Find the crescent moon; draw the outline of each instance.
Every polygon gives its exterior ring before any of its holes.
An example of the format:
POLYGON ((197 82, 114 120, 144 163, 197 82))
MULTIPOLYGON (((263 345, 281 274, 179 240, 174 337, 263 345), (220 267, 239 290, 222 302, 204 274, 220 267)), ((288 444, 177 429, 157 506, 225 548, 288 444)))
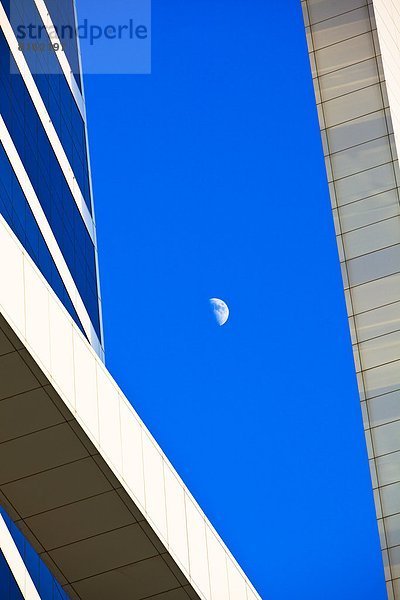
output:
POLYGON ((209 301, 214 315, 219 326, 223 326, 227 321, 229 317, 229 309, 227 305, 223 300, 216 298, 211 298, 209 301))

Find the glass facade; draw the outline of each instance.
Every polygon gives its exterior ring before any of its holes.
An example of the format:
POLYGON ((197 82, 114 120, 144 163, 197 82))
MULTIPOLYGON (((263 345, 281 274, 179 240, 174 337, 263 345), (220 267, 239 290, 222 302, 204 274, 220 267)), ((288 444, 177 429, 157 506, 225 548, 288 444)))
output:
MULTIPOLYGON (((101 346, 101 333, 95 245, 67 181, 52 144, 42 122, 38 107, 30 95, 29 90, 4 33, 0 29, 0 114, 21 160, 73 280, 96 335, 101 346)), ((55 51, 47 47, 46 52, 33 52, 27 50, 23 53, 43 101, 73 170, 74 177, 80 186, 88 207, 91 208, 85 129, 84 121, 61 68, 55 51)), ((74 298, 68 294, 46 246, 38 225, 29 210, 29 199, 20 200, 21 191, 14 181, 11 195, 5 191, 9 188, 10 164, 0 175, 3 186, 2 199, 2 213, 23 244, 26 237, 20 230, 31 224, 29 236, 35 229, 35 249, 39 244, 40 250, 32 251, 32 245, 27 248, 39 268, 77 323, 82 329, 82 323, 73 304, 74 298), (26 215, 11 219, 5 214, 15 211, 16 205, 25 206, 26 215)), ((34 0, 19 2, 12 0, 5 9, 7 14, 24 9, 24 24, 41 22, 34 0)), ((3 150, 2 165, 6 164, 3 150)))
POLYGON ((52 287, 70 314, 82 331, 82 326, 49 250, 42 235, 7 157, 2 144, 0 142, 0 213, 4 218, 52 287))
MULTIPOLYGON (((75 13, 73 0, 47 0, 46 5, 53 23, 56 28, 60 31, 63 26, 74 28, 75 26, 75 13)), ((77 36, 71 36, 67 35, 62 38, 63 47, 68 59, 69 64, 73 73, 79 89, 82 90, 78 45, 77 40, 77 36)))
MULTIPOLYGON (((60 585, 54 578, 46 566, 4 510, 0 507, 0 513, 4 520, 22 558, 41 600, 68 600, 68 596, 64 591, 60 585)), ((23 596, 20 591, 8 564, 4 556, 0 550, 0 596, 1 600, 22 600, 23 596)))
POLYGON ((400 174, 397 151, 400 131, 400 74, 398 70, 400 51, 395 41, 400 35, 400 11, 392 0, 339 0, 332 2, 325 0, 303 0, 302 5, 324 154, 354 353, 354 357, 366 437, 388 595, 389 599, 400 599, 400 298, 400 174))
MULTIPOLYGON (((51 18, 53 25, 60 32, 62 27, 74 29, 76 24, 75 19, 75 15, 74 0, 46 0, 46 7, 51 18)), ((69 65, 79 89, 82 91, 82 85, 77 37, 76 35, 71 36, 67 35, 62 38, 63 48, 68 60, 69 65)), ((11 6, 18 3, 13 0, 2 0, 2 5, 8 16, 10 16, 10 12, 11 6)), ((23 5, 26 0, 22 0, 17 5, 23 5)))
MULTIPOLYGON (((37 51, 24 40, 17 29, 18 25, 42 27, 43 23, 35 0, 0 0, 1 19, 0 28, 0 214, 26 250, 80 329, 102 357, 102 339, 95 239, 86 137, 86 130, 77 42, 75 36, 63 38, 63 51, 69 63, 67 71, 45 32, 45 51, 37 51), (73 73, 77 85, 66 78, 69 72, 73 73)), ((39 594, 43 600, 65 600, 67 595, 17 527, 0 506, 0 513, 3 517, 39 594)), ((76 26, 73 0, 49 0, 45 5, 55 26, 67 25, 76 26)), ((4 556, 0 553, 0 599, 14 600, 23 598, 4 556)))
POLYGON ((29 67, 67 156, 89 211, 91 211, 91 204, 86 143, 84 122, 66 79, 62 71, 56 52, 50 51, 51 40, 48 35, 43 29, 43 23, 41 19, 34 0, 10 0, 9 7, 9 18, 15 34, 20 43, 20 47, 29 67), (41 31, 40 39, 36 39, 38 35, 29 36, 28 27, 34 25, 34 32, 41 31), (38 50, 33 50, 35 43, 38 50))

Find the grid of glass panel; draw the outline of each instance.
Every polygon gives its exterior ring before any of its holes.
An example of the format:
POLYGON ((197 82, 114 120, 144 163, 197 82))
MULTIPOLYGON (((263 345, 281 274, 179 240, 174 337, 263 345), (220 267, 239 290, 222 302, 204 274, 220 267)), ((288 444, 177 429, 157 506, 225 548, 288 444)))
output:
POLYGON ((371 471, 388 594, 391 599, 400 598, 400 279, 400 174, 377 29, 373 3, 366 0, 303 0, 302 4, 326 165, 350 326, 371 471))
MULTIPOLYGON (((53 24, 59 31, 62 26, 68 26, 75 27, 75 21, 74 0, 46 0, 46 5, 53 24)), ((66 37, 63 40, 63 48, 76 81, 79 88, 82 92, 82 88, 77 37, 73 36, 72 38, 66 37)), ((10 15, 10 5, 13 0, 0 0, 7 14, 10 15)))
MULTIPOLYGON (((59 29, 64 25, 70 27, 75 27, 75 19, 74 4, 73 0, 46 0, 46 3, 53 25, 59 29)), ((78 45, 76 35, 71 38, 65 36, 63 39, 63 47, 73 74, 80 90, 82 90, 80 69, 78 45)))
POLYGON ((3 33, 0 30, 0 111, 19 154, 68 266, 100 340, 100 328, 95 251, 94 246, 45 132, 18 68, 11 54, 3 33))
POLYGON ((85 129, 83 120, 47 33, 43 32, 43 23, 41 19, 34 0, 11 0, 9 4, 9 18, 23 53, 67 156, 90 213, 91 207, 85 129), (33 25, 33 35, 29 36, 27 27, 33 25), (42 31, 40 40, 35 32, 42 31))

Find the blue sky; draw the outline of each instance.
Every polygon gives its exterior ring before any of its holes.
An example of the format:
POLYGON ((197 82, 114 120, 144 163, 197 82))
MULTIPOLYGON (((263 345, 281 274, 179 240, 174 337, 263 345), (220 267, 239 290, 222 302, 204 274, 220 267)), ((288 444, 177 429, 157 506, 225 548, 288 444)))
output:
POLYGON ((107 358, 108 366, 262 596, 274 600, 384 600, 385 590, 370 482, 344 302, 299 1, 273 3, 262 0, 152 0, 152 74, 148 76, 88 76, 85 83, 97 219, 107 358), (226 326, 218 328, 209 311, 208 298, 223 297, 232 313, 226 326))

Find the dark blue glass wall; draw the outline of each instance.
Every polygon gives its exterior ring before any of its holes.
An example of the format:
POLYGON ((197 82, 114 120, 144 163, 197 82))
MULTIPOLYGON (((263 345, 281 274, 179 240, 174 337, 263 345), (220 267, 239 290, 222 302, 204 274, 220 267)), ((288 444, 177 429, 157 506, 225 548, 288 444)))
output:
MULTIPOLYGON (((9 11, 10 20, 19 43, 39 90, 68 158, 86 203, 91 213, 91 204, 85 131, 84 122, 76 104, 53 47, 50 39, 45 31, 34 0, 11 0, 9 11), (28 33, 31 25, 32 36, 28 33)), ((63 1, 59 4, 64 5, 63 1)))
POLYGON ((23 596, 19 589, 11 571, 6 561, 2 552, 0 550, 0 600, 23 600, 23 596))
MULTIPOLYGON (((75 17, 73 0, 46 0, 46 3, 50 16, 55 27, 60 31, 62 26, 75 27, 75 17)), ((78 49, 77 36, 70 38, 64 35, 63 40, 62 39, 65 52, 79 88, 82 89, 81 84, 81 78, 78 49)))
MULTIPOLYGON (((46 0, 46 5, 53 24, 59 32, 63 26, 68 27, 75 28, 75 24, 74 0, 46 0)), ((81 91, 82 89, 81 76, 79 58, 78 44, 76 34, 70 38, 64 35, 63 42, 63 47, 78 86, 81 91)), ((10 15, 10 5, 13 0, 0 0, 7 14, 10 15)))
MULTIPOLYGON (((9 517, 2 507, 0 507, 0 513, 3 517, 14 541, 22 558, 41 599, 42 600, 68 600, 68 596, 52 575, 46 566, 35 551, 9 517)), ((23 598, 5 559, 0 552, 0 600, 19 600, 23 598), (2 588, 7 593, 2 595, 2 588), (4 578, 4 589, 3 586, 3 576, 4 578)))
POLYGON ((101 337, 98 301, 97 277, 94 246, 54 153, 23 80, 18 70, 2 32, 0 30, 0 112, 5 122, 49 223, 51 227, 94 326, 99 338, 101 337))

